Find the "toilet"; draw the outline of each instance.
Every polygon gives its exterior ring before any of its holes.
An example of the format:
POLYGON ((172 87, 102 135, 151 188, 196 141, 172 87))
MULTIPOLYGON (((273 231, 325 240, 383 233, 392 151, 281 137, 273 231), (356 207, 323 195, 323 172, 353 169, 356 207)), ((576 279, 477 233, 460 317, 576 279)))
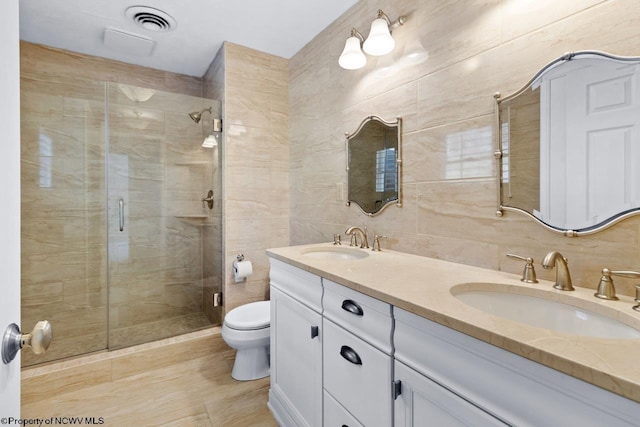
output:
POLYGON ((270 364, 269 358, 270 340, 270 301, 260 301, 246 304, 235 308, 225 315, 221 334, 224 341, 232 348, 237 350, 231 376, 236 380, 245 381, 259 379, 268 376, 270 364))

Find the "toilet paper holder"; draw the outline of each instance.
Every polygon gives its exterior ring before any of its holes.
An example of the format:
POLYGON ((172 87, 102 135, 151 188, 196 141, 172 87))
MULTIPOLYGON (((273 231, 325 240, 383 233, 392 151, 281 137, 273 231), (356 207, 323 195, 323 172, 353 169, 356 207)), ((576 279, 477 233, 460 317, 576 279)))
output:
POLYGON ((233 262, 233 267, 234 279, 236 283, 243 282, 247 280, 247 278, 253 274, 253 267, 251 261, 247 260, 242 253, 241 253, 236 256, 236 261, 233 262))

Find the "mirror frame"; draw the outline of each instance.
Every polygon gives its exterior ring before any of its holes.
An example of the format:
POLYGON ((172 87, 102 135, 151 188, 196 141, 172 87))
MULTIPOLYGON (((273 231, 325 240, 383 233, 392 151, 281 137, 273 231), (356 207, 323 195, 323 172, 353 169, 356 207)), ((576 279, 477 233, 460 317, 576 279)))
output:
POLYGON ((624 211, 592 226, 580 229, 565 229, 553 226, 544 222, 526 210, 516 207, 503 205, 503 181, 502 158, 503 149, 502 144, 502 132, 500 110, 501 103, 514 99, 529 89, 532 84, 544 73, 558 64, 570 61, 577 56, 596 56, 610 59, 618 61, 640 62, 640 57, 633 57, 619 56, 600 51, 590 50, 583 51, 569 52, 550 62, 539 71, 523 86, 515 92, 504 97, 498 92, 494 93, 495 105, 495 129, 494 133, 496 140, 496 150, 494 153, 497 163, 498 193, 498 208, 496 212, 496 217, 502 217, 505 211, 518 212, 530 218, 548 230, 569 237, 575 237, 593 234, 608 228, 621 221, 632 216, 640 215, 640 208, 624 211))
POLYGON ((359 207, 362 213, 370 217, 376 216, 386 209, 389 205, 395 205, 402 208, 402 122, 402 118, 398 116, 394 122, 388 122, 379 117, 374 115, 369 115, 360 124, 356 131, 352 133, 345 132, 346 162, 346 170, 347 174, 346 185, 346 205, 349 206, 353 203, 359 207), (397 142, 396 169, 398 188, 398 194, 396 200, 387 201, 377 212, 366 212, 358 202, 349 199, 349 166, 351 157, 350 152, 350 141, 357 136, 368 122, 375 121, 391 129, 396 128, 397 134, 397 142))

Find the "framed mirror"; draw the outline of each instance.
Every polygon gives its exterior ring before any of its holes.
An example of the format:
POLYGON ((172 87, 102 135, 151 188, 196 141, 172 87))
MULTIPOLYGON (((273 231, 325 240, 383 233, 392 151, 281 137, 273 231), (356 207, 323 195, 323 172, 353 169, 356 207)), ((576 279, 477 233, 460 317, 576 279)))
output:
POLYGON ((495 155, 498 160, 499 197, 498 216, 502 216, 504 210, 523 213, 550 230, 572 237, 595 233, 640 212, 640 57, 621 57, 597 51, 581 51, 566 54, 548 64, 517 92, 505 97, 496 94, 497 148, 495 155))
POLYGON ((347 206, 354 202, 366 215, 374 216, 392 203, 401 208, 401 150, 402 118, 397 118, 395 122, 387 122, 376 116, 370 116, 364 119, 356 131, 352 134, 346 133, 347 167, 347 206))

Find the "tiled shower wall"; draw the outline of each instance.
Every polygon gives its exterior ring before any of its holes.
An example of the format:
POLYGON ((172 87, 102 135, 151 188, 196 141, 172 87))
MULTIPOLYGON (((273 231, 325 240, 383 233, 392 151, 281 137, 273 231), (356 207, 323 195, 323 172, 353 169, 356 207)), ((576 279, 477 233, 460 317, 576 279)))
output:
MULTIPOLYGON (((22 324, 29 327, 42 318, 51 320, 56 338, 45 357, 23 354, 23 364, 28 365, 102 349, 107 347, 107 267, 112 279, 110 324, 112 348, 160 338, 210 324, 203 312, 203 256, 201 234, 212 217, 200 204, 212 172, 212 164, 205 160, 210 153, 201 148, 202 128, 188 118, 187 113, 202 108, 202 80, 25 43, 21 43, 22 148, 22 324), (112 190, 133 197, 126 202, 128 232, 125 240, 117 231, 112 234, 111 267, 107 266, 107 240, 104 143, 105 89, 109 92, 111 131, 110 135, 112 170, 109 183, 112 190), (155 89, 153 96, 146 102, 130 101, 117 83, 155 89), (161 235, 149 227, 152 219, 167 231, 161 235), (171 323, 160 325, 158 319, 173 316, 171 323), (185 322, 174 322, 179 317, 185 322)), ((117 199, 109 201, 116 210, 109 213, 110 229, 117 227, 117 199)))
MULTIPOLYGON (((214 171, 213 176, 214 207, 211 215, 213 219, 210 227, 204 228, 203 245, 203 258, 209 261, 203 265, 204 283, 204 310, 210 320, 213 324, 221 324, 223 315, 222 307, 218 308, 213 307, 213 294, 223 290, 223 263, 224 257, 223 236, 222 162, 224 150, 224 133, 219 135, 218 145, 212 149, 214 171)), ((224 105, 224 49, 220 49, 203 78, 203 98, 217 100, 218 110, 214 116, 222 120, 222 109, 224 105)), ((225 130, 225 123, 222 123, 223 133, 225 130)))
MULTIPOLYGON (((631 218, 597 235, 575 238, 556 235, 518 214, 508 213, 502 218, 496 218, 497 194, 494 130, 494 92, 509 94, 525 84, 542 66, 570 50, 602 50, 621 55, 640 55, 638 40, 640 24, 640 2, 633 0, 533 0, 362 0, 332 24, 290 60, 291 158, 291 244, 331 241, 333 233, 343 232, 349 226, 368 226, 369 233, 389 236, 383 247, 493 269, 521 273, 522 263, 505 258, 507 251, 533 257, 538 263, 549 250, 559 250, 568 258, 575 285, 596 288, 602 267, 640 270, 640 218, 631 218), (404 191, 403 208, 390 207, 377 217, 368 219, 354 206, 346 207, 336 184, 346 183, 344 133, 355 131, 363 118, 374 113, 389 121, 400 115, 404 119, 402 184, 404 191), (369 56, 366 67, 352 72, 339 68, 337 61, 352 26, 366 35, 379 7, 393 19, 402 14, 410 15, 405 25, 393 31, 397 46, 392 54, 378 58, 369 56)), ((619 278, 616 283, 620 293, 632 295, 633 281, 619 278)), ((555 273, 538 268, 539 278, 552 279, 555 273)))
POLYGON ((231 43, 225 42, 204 78, 205 94, 209 88, 222 87, 224 91, 220 97, 223 107, 224 142, 222 148, 224 187, 223 191, 224 227, 223 269, 225 308, 227 312, 237 306, 250 302, 268 299, 269 265, 264 249, 289 245, 289 97, 288 93, 289 71, 288 60, 231 43), (253 263, 253 274, 246 280, 240 283, 234 283, 232 264, 240 252, 253 263))

